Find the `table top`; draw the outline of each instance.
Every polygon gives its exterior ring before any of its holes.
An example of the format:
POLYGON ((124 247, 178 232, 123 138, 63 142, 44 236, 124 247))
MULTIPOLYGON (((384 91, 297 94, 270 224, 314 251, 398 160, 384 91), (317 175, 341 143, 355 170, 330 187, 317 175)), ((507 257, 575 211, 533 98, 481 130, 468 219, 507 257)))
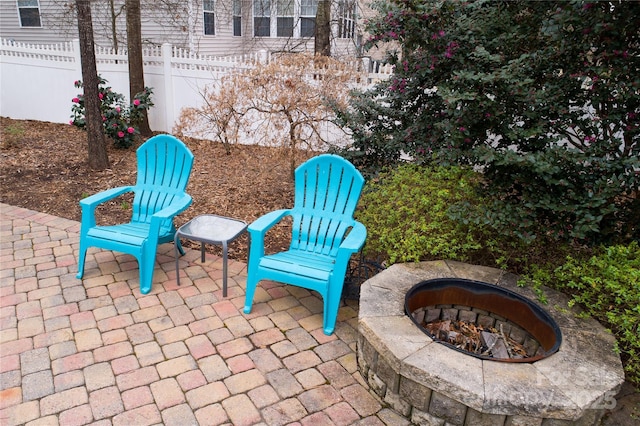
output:
POLYGON ((241 220, 210 214, 197 216, 178 229, 178 233, 186 238, 201 241, 216 243, 221 243, 225 241, 231 241, 240 235, 247 228, 247 223, 241 220))

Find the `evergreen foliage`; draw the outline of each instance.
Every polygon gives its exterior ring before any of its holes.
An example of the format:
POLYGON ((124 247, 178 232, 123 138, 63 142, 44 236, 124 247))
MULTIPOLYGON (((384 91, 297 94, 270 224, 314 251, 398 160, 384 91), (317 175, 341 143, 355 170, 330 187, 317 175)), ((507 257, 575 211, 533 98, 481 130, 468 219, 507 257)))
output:
POLYGON ((572 299, 570 305, 577 304, 585 308, 586 313, 609 327, 616 337, 618 349, 622 357, 627 378, 640 387, 640 248, 637 242, 633 242, 627 246, 621 245, 601 247, 591 256, 584 258, 567 257, 564 264, 554 269, 534 268, 529 277, 536 287, 553 282, 556 288, 571 295, 572 299))
POLYGON ((622 242, 640 238, 640 32, 640 3, 565 1, 548 2, 512 1, 447 2, 416 0, 395 0, 376 3, 379 15, 367 24, 371 37, 368 47, 390 42, 398 48, 387 58, 395 67, 394 77, 369 92, 359 93, 349 107, 340 111, 341 122, 352 130, 355 143, 342 153, 367 173, 398 162, 404 153, 419 163, 470 165, 483 172, 486 184, 482 189, 486 207, 483 211, 459 205, 459 217, 481 226, 490 226, 498 233, 530 241, 549 238, 590 244, 622 242))

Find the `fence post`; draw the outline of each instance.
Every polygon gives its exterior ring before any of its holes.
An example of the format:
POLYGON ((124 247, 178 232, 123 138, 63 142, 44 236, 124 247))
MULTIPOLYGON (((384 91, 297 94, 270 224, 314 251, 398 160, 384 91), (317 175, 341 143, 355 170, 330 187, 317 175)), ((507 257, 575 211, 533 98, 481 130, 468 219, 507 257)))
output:
POLYGON ((162 46, 163 71, 164 81, 164 89, 165 97, 164 101, 165 109, 165 131, 171 132, 174 124, 174 96, 172 72, 171 62, 172 56, 172 45, 168 43, 163 43, 162 46))
POLYGON ((82 68, 80 48, 80 43, 79 39, 73 39, 71 45, 74 55, 74 70, 76 77, 77 75, 77 80, 82 80, 82 68))
POLYGON ((258 59, 261 64, 267 64, 268 62, 268 51, 263 49, 258 52, 258 59))
POLYGON ((368 74, 372 72, 371 65, 371 58, 367 56, 363 56, 361 59, 364 72, 368 74))

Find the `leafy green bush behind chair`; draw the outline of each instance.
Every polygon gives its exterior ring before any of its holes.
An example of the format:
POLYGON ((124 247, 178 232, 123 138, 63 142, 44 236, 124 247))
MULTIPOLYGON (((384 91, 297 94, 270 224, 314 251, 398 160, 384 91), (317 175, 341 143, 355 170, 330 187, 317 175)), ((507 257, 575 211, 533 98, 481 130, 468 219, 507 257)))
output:
MULTIPOLYGON (((591 247, 559 241, 552 236, 527 241, 506 235, 491 227, 488 220, 484 226, 473 223, 461 213, 472 207, 477 213, 483 210, 485 201, 479 194, 479 186, 483 184, 482 175, 467 168, 455 167, 431 167, 407 164, 380 174, 377 178, 368 180, 355 216, 368 228, 368 239, 363 251, 367 258, 384 259, 386 264, 438 259, 449 259, 506 269, 523 275, 522 285, 532 284, 535 290, 542 285, 559 290, 570 295, 571 303, 581 305, 586 312, 611 329, 616 337, 628 380, 640 386, 640 249, 637 242, 624 245, 591 247)), ((541 302, 546 303, 543 292, 538 292, 541 302)))

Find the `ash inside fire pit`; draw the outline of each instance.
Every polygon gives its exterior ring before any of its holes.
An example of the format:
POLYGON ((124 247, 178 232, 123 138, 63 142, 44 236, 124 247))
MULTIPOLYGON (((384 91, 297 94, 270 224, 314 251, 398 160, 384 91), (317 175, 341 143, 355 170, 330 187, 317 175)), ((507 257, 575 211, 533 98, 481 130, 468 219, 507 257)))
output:
POLYGON ((412 288, 407 294, 405 300, 405 311, 419 327, 433 339, 452 348, 482 359, 509 362, 533 362, 543 358, 557 351, 561 342, 560 329, 550 315, 536 304, 512 291, 482 282, 455 278, 423 281, 412 288))

